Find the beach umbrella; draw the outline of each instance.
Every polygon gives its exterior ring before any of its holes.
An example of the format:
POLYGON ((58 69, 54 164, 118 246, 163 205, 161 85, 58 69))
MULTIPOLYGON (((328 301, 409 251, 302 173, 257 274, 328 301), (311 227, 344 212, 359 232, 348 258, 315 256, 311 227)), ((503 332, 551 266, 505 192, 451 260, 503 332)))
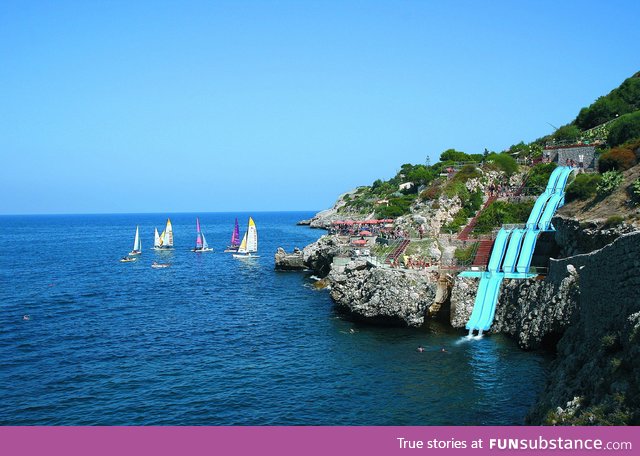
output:
POLYGON ((352 241, 352 244, 355 245, 366 245, 367 241, 365 240, 359 240, 361 239, 352 241))
POLYGON ((373 234, 370 231, 364 230, 360 232, 360 235, 363 236, 370 236, 373 234))

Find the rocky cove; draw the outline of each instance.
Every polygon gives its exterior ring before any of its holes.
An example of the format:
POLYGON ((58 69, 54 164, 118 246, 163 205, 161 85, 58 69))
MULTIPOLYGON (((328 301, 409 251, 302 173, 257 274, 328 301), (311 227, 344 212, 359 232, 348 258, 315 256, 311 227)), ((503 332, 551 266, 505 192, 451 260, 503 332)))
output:
MULTIPOLYGON (((491 332, 507 334, 526 350, 545 349, 555 354, 544 392, 527 418, 529 424, 640 424, 640 363, 639 359, 640 305, 640 275, 640 232, 632 225, 623 223, 612 228, 597 222, 585 223, 569 217, 554 217, 557 258, 550 258, 548 274, 527 280, 504 280, 491 332)), ((418 270, 390 268, 365 259, 344 259, 345 241, 338 236, 324 235, 316 242, 289 255, 280 248, 276 254, 276 268, 286 270, 308 269, 322 279, 338 309, 350 318, 374 324, 420 327, 434 320, 445 321, 462 333, 473 307, 479 279, 461 278, 443 269, 418 270)))

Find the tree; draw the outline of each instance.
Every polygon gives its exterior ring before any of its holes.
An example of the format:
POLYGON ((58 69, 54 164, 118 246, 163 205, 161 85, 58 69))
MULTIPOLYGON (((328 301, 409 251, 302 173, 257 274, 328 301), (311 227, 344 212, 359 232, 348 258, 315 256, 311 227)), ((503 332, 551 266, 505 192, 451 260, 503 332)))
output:
POLYGON ((440 155, 440 161, 444 162, 447 161, 453 161, 460 162, 469 160, 469 155, 464 152, 458 151, 454 149, 449 149, 445 151, 440 155))
POLYGON ((575 125, 566 125, 557 129, 553 136, 555 140, 560 141, 575 142, 581 137, 581 132, 579 128, 575 125))
POLYGON ((610 130, 607 141, 610 146, 614 147, 636 138, 640 138, 640 111, 623 116, 613 124, 610 130))

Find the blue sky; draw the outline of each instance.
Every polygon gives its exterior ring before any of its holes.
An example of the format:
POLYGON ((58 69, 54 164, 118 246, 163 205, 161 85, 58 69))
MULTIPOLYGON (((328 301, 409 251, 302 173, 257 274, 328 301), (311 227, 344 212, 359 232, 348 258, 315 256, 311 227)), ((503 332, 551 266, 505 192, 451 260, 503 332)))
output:
POLYGON ((285 210, 315 210, 330 206, 340 192, 394 175, 402 163, 423 163, 428 155, 434 163, 441 152, 451 147, 471 153, 503 149, 522 140, 531 141, 572 120, 578 111, 640 69, 637 30, 640 1, 577 2, 569 1, 217 1, 120 1, 2 1, 0 5, 0 210, 1 214, 285 210))

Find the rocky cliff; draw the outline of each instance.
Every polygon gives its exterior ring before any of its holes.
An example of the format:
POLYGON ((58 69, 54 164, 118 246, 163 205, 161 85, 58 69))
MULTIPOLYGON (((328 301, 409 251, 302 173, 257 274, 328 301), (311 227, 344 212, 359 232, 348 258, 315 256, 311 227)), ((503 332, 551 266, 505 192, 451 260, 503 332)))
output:
POLYGON ((333 269, 328 278, 331 284, 331 296, 337 306, 348 313, 354 318, 374 323, 410 326, 422 326, 426 319, 437 317, 442 305, 447 299, 446 293, 438 292, 438 281, 423 272, 372 267, 363 261, 350 262, 346 267, 333 269))

